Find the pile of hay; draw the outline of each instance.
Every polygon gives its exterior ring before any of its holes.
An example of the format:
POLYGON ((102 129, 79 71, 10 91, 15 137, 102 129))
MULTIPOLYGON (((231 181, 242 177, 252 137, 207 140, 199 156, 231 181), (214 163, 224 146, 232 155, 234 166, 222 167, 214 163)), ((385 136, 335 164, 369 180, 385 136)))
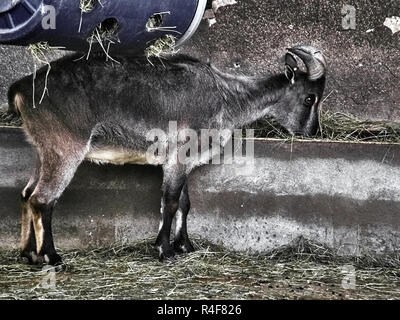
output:
POLYGON ((89 58, 94 44, 98 44, 101 48, 106 57, 106 61, 111 60, 114 62, 119 63, 119 62, 112 58, 109 53, 111 45, 121 42, 120 41, 118 34, 120 27, 119 23, 115 19, 111 18, 104 21, 95 27, 92 33, 88 38, 89 48, 86 57, 87 61, 89 58))
MULTIPOLYGON (((33 59, 34 72, 33 73, 34 77, 33 86, 33 96, 35 96, 35 82, 37 69, 42 65, 46 65, 47 69, 45 81, 45 85, 39 103, 40 105, 43 100, 46 94, 48 94, 48 77, 51 70, 51 66, 50 62, 56 55, 59 49, 66 49, 63 47, 54 47, 50 46, 47 42, 40 42, 28 45, 28 50, 31 54, 33 59)), ((36 106, 36 102, 34 99, 33 104, 34 109, 36 106)))
POLYGON ((0 126, 18 127, 22 126, 22 119, 14 113, 13 112, 9 112, 8 109, 4 108, 0 108, 0 126))
MULTIPOLYGON (((88 51, 82 58, 86 56, 87 61, 90 56, 92 50, 93 44, 99 44, 105 55, 107 61, 111 60, 118 63, 118 62, 110 56, 110 46, 116 43, 119 43, 120 41, 118 34, 120 26, 115 18, 110 18, 97 25, 87 39, 89 46, 88 51)), ((101 0, 80 0, 80 4, 81 16, 78 30, 79 34, 81 31, 84 15, 91 12, 95 7, 98 3, 102 8, 103 6, 101 0)))
POLYGON ((98 3, 102 6, 102 4, 100 0, 80 0, 80 9, 82 13, 87 13, 91 12, 94 8, 97 2, 98 3))
POLYGON ((129 246, 113 246, 88 250, 75 250, 61 252, 68 267, 65 272, 53 274, 55 282, 51 288, 44 280, 49 274, 21 263, 17 251, 0 251, 0 299, 400 299, 400 255, 377 259, 369 257, 349 258, 341 257, 322 245, 300 238, 289 245, 265 255, 238 254, 201 240, 194 241, 197 251, 191 254, 178 257, 176 261, 164 263, 158 262, 156 251, 153 247, 154 239, 145 240, 129 246), (356 268, 355 289, 346 289, 341 285, 344 278, 343 269, 347 264, 356 268))
POLYGON ((49 60, 48 56, 51 51, 57 49, 52 47, 46 42, 37 42, 39 43, 31 44, 28 46, 28 50, 31 54, 34 60, 37 62, 44 64, 49 64, 49 60))
MULTIPOLYGON (((360 120, 353 116, 337 112, 335 113, 327 111, 321 114, 320 121, 320 128, 316 137, 310 138, 301 138, 307 140, 318 139, 336 141, 343 141, 366 142, 370 141, 377 142, 381 142, 400 143, 400 124, 391 122, 383 121, 360 120)), ((266 119, 255 122, 247 127, 255 130, 254 137, 261 138, 274 138, 291 140, 292 136, 273 119, 266 119)))
POLYGON ((170 35, 165 35, 165 36, 159 39, 158 39, 151 45, 145 49, 145 55, 148 61, 152 64, 151 59, 153 57, 160 59, 165 56, 169 54, 173 54, 177 52, 175 48, 176 44, 176 39, 174 36, 170 35))

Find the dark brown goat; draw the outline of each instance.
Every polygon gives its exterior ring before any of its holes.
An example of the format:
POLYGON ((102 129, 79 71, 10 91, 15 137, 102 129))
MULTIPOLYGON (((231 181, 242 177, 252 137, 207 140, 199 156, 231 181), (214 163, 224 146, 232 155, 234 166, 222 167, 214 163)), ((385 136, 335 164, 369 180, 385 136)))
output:
MULTIPOLYGON (((10 108, 21 114, 27 137, 37 151, 36 165, 29 182, 22 193, 22 224, 21 241, 22 255, 28 258, 30 263, 62 264, 61 258, 55 250, 51 228, 53 207, 71 180, 80 163, 86 159, 99 162, 122 163, 144 163, 149 160, 144 156, 151 144, 147 136, 149 131, 157 127, 167 133, 170 121, 176 122, 179 130, 189 128, 197 132, 203 129, 223 129, 229 132, 266 116, 272 116, 292 134, 314 135, 318 128, 318 106, 322 98, 325 85, 325 61, 321 52, 310 46, 295 46, 286 55, 285 73, 267 77, 245 77, 226 74, 209 65, 188 57, 175 56, 153 66, 140 58, 120 58, 121 64, 109 64, 98 58, 87 61, 76 61, 76 56, 67 57, 53 63, 49 76, 46 80, 46 69, 40 70, 36 77, 34 91, 32 75, 17 82, 10 88, 9 95, 10 108), (302 60, 307 68, 306 72, 299 70, 295 56, 302 60), (47 80, 49 94, 38 104, 47 80)), ((176 162, 176 154, 171 154, 161 163, 164 172, 160 230, 156 242, 161 259, 174 257, 175 253, 193 251, 187 232, 186 222, 190 206, 187 182, 187 177, 191 170, 203 162, 176 162), (171 223, 177 212, 177 227, 174 243, 170 244, 171 223)), ((220 145, 227 143, 226 138, 220 145)))

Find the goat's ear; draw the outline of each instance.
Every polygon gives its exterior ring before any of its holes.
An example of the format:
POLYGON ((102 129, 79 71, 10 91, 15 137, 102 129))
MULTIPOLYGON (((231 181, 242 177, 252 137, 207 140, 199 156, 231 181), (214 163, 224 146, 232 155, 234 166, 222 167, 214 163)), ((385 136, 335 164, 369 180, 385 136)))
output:
POLYGON ((290 82, 292 84, 294 84, 296 75, 296 71, 298 70, 298 67, 296 59, 294 58, 292 54, 288 53, 287 53, 285 57, 285 74, 287 78, 290 82))
POLYGON ((285 65, 285 75, 292 85, 293 83, 294 85, 295 79, 295 73, 293 69, 288 65, 285 65))
POLYGON ((294 56, 291 53, 287 52, 285 58, 285 64, 289 66, 295 71, 298 69, 298 65, 296 60, 294 56))

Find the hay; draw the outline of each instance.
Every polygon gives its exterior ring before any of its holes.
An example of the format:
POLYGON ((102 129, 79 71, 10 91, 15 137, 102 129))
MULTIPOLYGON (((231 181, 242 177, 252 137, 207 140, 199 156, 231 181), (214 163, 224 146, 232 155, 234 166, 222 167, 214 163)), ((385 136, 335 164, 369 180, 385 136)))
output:
POLYGON ((341 113, 336 113, 324 112, 321 123, 322 127, 322 132, 320 132, 321 138, 339 141, 368 141, 370 140, 384 142, 400 142, 400 125, 395 123, 382 121, 359 120, 355 117, 341 113))
POLYGON ((123 245, 84 250, 73 250, 61 252, 68 267, 66 271, 55 275, 56 284, 53 289, 43 288, 44 272, 21 263, 17 251, 0 251, 0 298, 7 299, 317 299, 400 299, 400 269, 399 256, 385 257, 374 259, 367 257, 341 257, 322 245, 300 238, 289 245, 265 255, 238 254, 202 240, 193 241, 197 251, 191 254, 178 257, 175 262, 159 263, 153 245, 154 239, 144 240, 129 246, 123 245), (348 291, 342 287, 343 274, 342 270, 343 264, 352 264, 356 269, 356 288, 348 291))
POLYGON ((109 19, 104 21, 95 27, 92 33, 87 40, 89 44, 89 48, 87 54, 85 55, 87 60, 89 59, 93 45, 94 44, 99 44, 106 57, 106 61, 111 60, 116 63, 120 63, 109 55, 110 48, 112 44, 120 43, 120 38, 119 40, 118 34, 120 27, 119 23, 114 19, 109 19))
POLYGON ((176 44, 176 39, 174 36, 170 35, 165 35, 165 36, 161 38, 156 40, 152 45, 148 46, 145 50, 145 55, 150 64, 153 64, 150 59, 153 57, 160 59, 169 54, 173 54, 177 52, 175 48, 176 44))
POLYGON ((98 3, 102 6, 103 6, 100 0, 80 0, 80 9, 82 13, 87 13, 91 12, 94 8, 96 4, 97 3, 98 3))
POLYGON ((181 34, 179 31, 175 30, 177 26, 162 26, 163 22, 164 15, 169 15, 172 13, 169 11, 164 11, 166 12, 161 12, 155 13, 150 17, 146 24, 146 31, 149 32, 160 31, 171 32, 181 34))
POLYGON ((168 12, 165 12, 154 14, 151 16, 146 24, 146 30, 147 32, 151 32, 157 30, 161 25, 163 21, 163 15, 166 14, 171 14, 169 10, 168 12))
MULTIPOLYGON (((100 23, 95 27, 90 35, 87 39, 89 46, 88 52, 82 57, 79 60, 86 56, 87 61, 90 56, 92 50, 93 44, 99 44, 106 56, 106 61, 111 60, 117 63, 120 63, 114 59, 109 55, 110 47, 112 44, 119 43, 120 41, 118 34, 120 26, 115 18, 110 18, 100 23)), ((79 34, 81 31, 83 19, 83 15, 92 11, 97 3, 102 7, 104 6, 100 0, 80 0, 80 4, 81 16, 78 31, 79 34)))
POLYGON ((79 5, 81 12, 80 22, 79 24, 78 33, 82 32, 81 31, 82 24, 83 20, 83 15, 92 11, 97 3, 101 5, 102 8, 104 6, 100 0, 80 0, 80 5, 79 5))
MULTIPOLYGON (((400 124, 391 122, 383 121, 360 120, 353 116, 337 112, 335 113, 327 111, 320 114, 320 129, 316 136, 311 138, 303 137, 297 139, 309 140, 318 139, 334 141, 343 141, 366 142, 370 141, 377 142, 400 143, 400 124)), ((254 136, 258 138, 274 138, 292 140, 292 136, 273 119, 264 119, 245 127, 255 129, 254 136)))
POLYGON ((22 120, 17 114, 6 109, 1 109, 0 107, 0 124, 1 126, 18 127, 22 126, 22 120))
POLYGON ((43 92, 40 99, 39 104, 41 104, 46 94, 49 95, 47 84, 48 86, 48 77, 51 70, 50 58, 49 57, 52 52, 53 54, 55 50, 66 49, 63 47, 54 47, 50 46, 47 42, 40 42, 28 45, 28 50, 31 54, 33 58, 34 63, 33 84, 32 83, 33 89, 33 107, 36 108, 35 95, 35 82, 37 69, 39 65, 43 64, 47 66, 47 70, 45 80, 43 92))
POLYGON ((38 43, 29 45, 28 49, 30 52, 34 60, 34 65, 33 82, 32 87, 33 85, 33 108, 36 108, 35 95, 35 83, 37 68, 37 63, 47 65, 47 70, 45 80, 45 84, 41 98, 39 102, 40 105, 42 101, 43 100, 46 93, 48 93, 47 82, 48 84, 48 76, 50 72, 51 68, 51 66, 48 58, 47 57, 47 53, 51 50, 49 44, 46 42, 40 42, 38 43))

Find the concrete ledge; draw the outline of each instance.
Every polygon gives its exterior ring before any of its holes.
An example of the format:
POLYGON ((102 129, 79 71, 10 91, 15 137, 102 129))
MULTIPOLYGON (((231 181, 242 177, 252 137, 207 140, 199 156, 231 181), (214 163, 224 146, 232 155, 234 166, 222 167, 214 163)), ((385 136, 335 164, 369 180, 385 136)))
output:
MULTIPOLYGON (((327 142, 296 142, 292 144, 281 141, 255 141, 255 166, 225 165, 208 165, 194 171, 189 180, 192 209, 189 219, 189 231, 191 235, 205 238, 235 250, 264 252, 287 243, 301 235, 337 249, 340 254, 382 254, 391 253, 400 247, 400 145, 388 144, 366 144, 327 142)), ((161 178, 161 168, 129 165, 121 166, 98 166, 84 162, 55 209, 54 232, 57 246, 65 248, 95 246, 113 243, 127 243, 146 237, 155 237, 158 227, 161 178)), ((0 128, 0 247, 8 248, 17 246, 19 235, 19 193, 26 183, 33 164, 33 153, 20 128, 0 128)))

